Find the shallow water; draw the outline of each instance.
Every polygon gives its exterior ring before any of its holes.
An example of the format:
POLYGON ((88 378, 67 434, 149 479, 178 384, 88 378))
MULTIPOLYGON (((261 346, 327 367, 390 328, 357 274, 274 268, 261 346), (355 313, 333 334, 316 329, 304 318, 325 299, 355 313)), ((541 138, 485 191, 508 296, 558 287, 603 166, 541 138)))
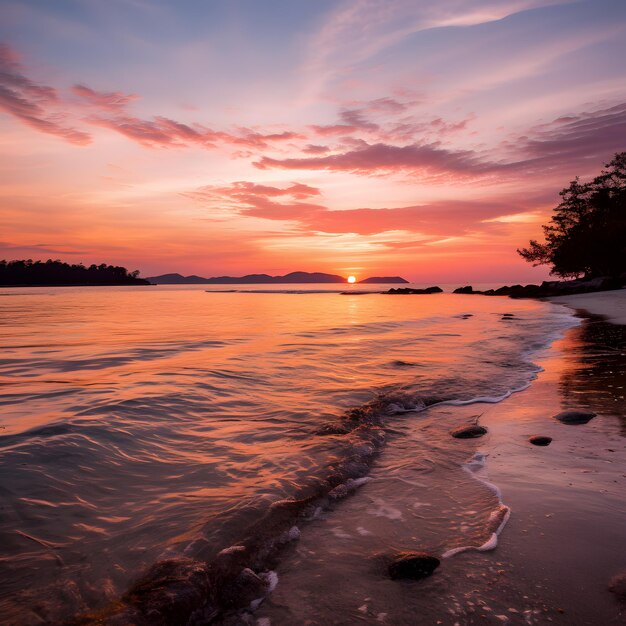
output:
MULTIPOLYGON (((453 483, 446 468, 458 468, 467 456, 446 433, 450 425, 432 411, 405 413, 443 402, 495 401, 527 385, 537 373, 532 356, 575 321, 561 307, 539 302, 444 294, 417 296, 213 292, 191 287, 6 289, 0 298, 1 385, 0 484, 2 499, 0 522, 0 611, 6 623, 33 624, 64 619, 117 599, 148 566, 167 557, 181 555, 206 560, 239 541, 246 529, 278 500, 291 498, 327 480, 334 471, 342 480, 365 477, 381 448, 385 452, 375 470, 379 479, 343 507, 327 507, 319 513, 331 520, 335 539, 346 533, 354 540, 354 555, 374 550, 373 536, 385 536, 384 548, 400 548, 410 535, 437 551, 485 541, 496 496, 468 474, 456 471, 453 483), (385 490, 385 474, 407 486, 401 496, 385 490), (442 515, 421 524, 420 507, 438 507, 442 515), (323 426, 351 425, 325 436, 323 426), (471 523, 461 518, 466 510, 475 511, 471 523)), ((480 413, 480 405, 450 406, 442 410, 467 419, 480 413)), ((363 563, 345 558, 339 571, 353 577, 363 563)))

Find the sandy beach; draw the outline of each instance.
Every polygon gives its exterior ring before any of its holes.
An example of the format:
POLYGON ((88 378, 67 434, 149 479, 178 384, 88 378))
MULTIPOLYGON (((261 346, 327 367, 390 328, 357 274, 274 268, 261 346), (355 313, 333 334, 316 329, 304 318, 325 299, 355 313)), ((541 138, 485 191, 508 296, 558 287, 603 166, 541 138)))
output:
POLYGON ((604 316, 613 324, 588 318, 545 352, 538 363, 545 369, 528 390, 488 409, 480 420, 491 431, 484 443, 484 451, 488 455, 489 477, 502 489, 504 501, 512 508, 512 517, 498 548, 498 559, 507 563, 516 589, 539 590, 546 600, 545 617, 562 624, 623 624, 625 606, 608 589, 611 579, 626 572, 626 539, 624 494, 626 458, 624 390, 626 386, 625 356, 626 336, 626 322, 626 290, 554 298, 550 300, 596 316, 604 316), (565 425, 552 418, 555 413, 570 408, 590 410, 599 414, 586 425, 565 425), (527 439, 533 435, 546 435, 554 439, 548 447, 531 446, 527 439))
POLYGON ((549 298, 552 302, 569 306, 575 309, 587 311, 594 315, 603 315, 610 321, 616 324, 626 325, 626 289, 565 296, 561 296, 549 298))
MULTIPOLYGON (((533 359, 543 370, 529 388, 499 403, 457 407, 437 406, 398 427, 411 434, 417 482, 395 485, 392 474, 402 461, 391 449, 385 452, 358 496, 342 505, 344 523, 339 527, 331 520, 320 520, 307 529, 293 555, 278 568, 280 585, 257 615, 274 623, 321 623, 315 619, 320 606, 342 604, 346 613, 352 604, 352 616, 331 623, 411 623, 411 615, 420 615, 422 622, 446 625, 495 624, 553 624, 589 626, 624 623, 626 606, 609 588, 613 579, 626 573, 626 537, 624 496, 626 453, 626 417, 624 404, 626 327, 588 317, 533 359), (356 561, 364 542, 350 537, 349 519, 361 534, 366 532, 360 524, 382 503, 386 493, 401 487, 407 506, 385 511, 393 520, 377 532, 401 535, 398 526, 424 494, 414 486, 429 469, 430 445, 450 427, 478 417, 489 433, 478 440, 459 440, 454 458, 456 463, 486 456, 482 478, 500 489, 502 502, 511 510, 510 519, 502 531, 495 549, 482 552, 471 550, 443 559, 441 568, 429 580, 401 585, 384 582, 383 600, 352 580, 347 591, 342 589, 342 565, 336 564, 337 575, 318 579, 322 594, 310 596, 302 585, 310 570, 320 572, 328 549, 322 550, 320 544, 334 542, 333 551, 356 561), (564 425, 553 416, 566 409, 589 409, 598 415, 584 425, 564 425), (533 446, 528 439, 536 434, 553 438, 547 447, 533 446)), ((463 511, 463 495, 474 488, 464 482, 453 503, 440 501, 437 508, 420 506, 412 549, 419 550, 435 542, 428 531, 444 515, 449 521, 451 532, 465 532, 473 511, 463 511)), ((586 310, 607 316, 619 316, 626 292, 610 292, 581 296, 586 310)), ((437 469, 439 480, 454 482, 464 473, 458 466, 447 468, 448 478, 437 469)), ((490 506, 498 506, 495 495, 490 506)))

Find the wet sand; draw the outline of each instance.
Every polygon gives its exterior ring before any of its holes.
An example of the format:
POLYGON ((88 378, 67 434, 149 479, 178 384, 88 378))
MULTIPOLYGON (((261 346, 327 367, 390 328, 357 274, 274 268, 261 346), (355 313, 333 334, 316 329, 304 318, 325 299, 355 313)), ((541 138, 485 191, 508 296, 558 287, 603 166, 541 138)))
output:
MULTIPOLYGON (((624 496, 626 484, 626 422, 624 398, 626 383, 626 327, 612 325, 596 319, 588 319, 551 348, 540 363, 546 369, 527 391, 486 411, 481 421, 491 432, 481 448, 487 453, 490 479, 499 485, 513 513, 497 551, 497 558, 506 563, 518 586, 538 591, 545 601, 546 617, 551 616, 554 624, 626 624, 626 610, 608 590, 610 578, 626 570, 626 502, 624 496), (555 413, 572 407, 595 411, 597 416, 586 425, 565 425, 552 418, 555 413), (527 441, 532 434, 553 437, 552 443, 546 447, 534 446, 527 441)), ((605 298, 600 303, 615 303, 617 298, 605 298)))

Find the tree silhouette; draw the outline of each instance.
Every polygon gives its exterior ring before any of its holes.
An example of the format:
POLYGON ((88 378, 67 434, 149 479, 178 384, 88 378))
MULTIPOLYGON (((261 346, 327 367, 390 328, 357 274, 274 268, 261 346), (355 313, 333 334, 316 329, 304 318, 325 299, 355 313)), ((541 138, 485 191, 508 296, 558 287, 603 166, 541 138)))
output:
POLYGON ((626 272, 626 151, 616 155, 600 174, 589 183, 581 183, 578 177, 559 193, 562 199, 556 208, 549 224, 543 226, 545 243, 531 240, 528 248, 518 249, 519 254, 534 265, 551 265, 550 273, 563 277, 616 277, 626 272))
POLYGON ((150 284, 146 280, 138 278, 139 271, 128 272, 124 267, 103 264, 99 265, 92 264, 88 268, 81 264, 69 264, 57 260, 35 261, 27 260, 0 261, 0 285, 111 285, 150 284))

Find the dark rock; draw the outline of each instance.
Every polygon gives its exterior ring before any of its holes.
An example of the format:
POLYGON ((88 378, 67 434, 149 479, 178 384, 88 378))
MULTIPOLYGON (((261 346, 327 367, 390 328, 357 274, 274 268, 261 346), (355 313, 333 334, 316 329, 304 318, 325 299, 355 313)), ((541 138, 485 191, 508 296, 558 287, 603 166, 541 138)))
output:
POLYGON ((562 423, 570 425, 578 425, 587 423, 596 416, 596 414, 588 411, 568 410, 569 411, 564 411, 554 416, 554 418, 562 423))
POLYGON ((132 607, 136 607, 145 618, 149 619, 151 624, 171 624, 186 623, 193 612, 206 608, 213 595, 209 565, 204 563, 182 558, 163 561, 153 565, 143 578, 130 589, 122 599, 132 607))
POLYGON ((424 289, 402 288, 392 288, 383 293, 390 294, 398 294, 402 295, 413 294, 425 294, 442 293, 443 291, 440 287, 436 286, 432 286, 424 289))
POLYGON ((470 294, 474 293, 472 286, 467 285, 469 286, 460 287, 454 290, 453 293, 458 294, 470 294))
POLYGON ((419 552, 403 552, 393 556, 393 561, 389 564, 388 569, 389 576, 394 580, 401 579, 420 579, 431 575, 440 564, 439 559, 427 553, 419 552))
POLYGON ((267 592, 267 583, 258 576, 255 572, 248 568, 244 568, 234 579, 229 580, 224 583, 220 591, 220 602, 223 607, 231 608, 246 607, 254 600, 264 597, 267 592))
POLYGON ((605 277, 585 278, 563 281, 544 281, 541 285, 529 284, 524 286, 519 284, 487 290, 483 292, 477 291, 464 291, 468 288, 460 288, 454 293, 469 293, 493 296, 508 296, 512 298, 526 298, 547 297, 588 293, 599 291, 619 289, 626 285, 626 279, 619 277, 605 277))
POLYGON ((322 436, 339 435, 344 435, 349 433, 351 429, 344 425, 340 423, 327 423, 318 428, 315 434, 322 436))
POLYGON ((548 446, 552 441, 552 437, 536 435, 529 438, 529 442, 534 445, 539 446, 548 446))
POLYGON ((458 427, 450 432, 451 435, 456 438, 466 439, 467 438, 475 438, 480 437, 484 435, 488 432, 486 428, 482 426, 478 425, 467 425, 458 427))

